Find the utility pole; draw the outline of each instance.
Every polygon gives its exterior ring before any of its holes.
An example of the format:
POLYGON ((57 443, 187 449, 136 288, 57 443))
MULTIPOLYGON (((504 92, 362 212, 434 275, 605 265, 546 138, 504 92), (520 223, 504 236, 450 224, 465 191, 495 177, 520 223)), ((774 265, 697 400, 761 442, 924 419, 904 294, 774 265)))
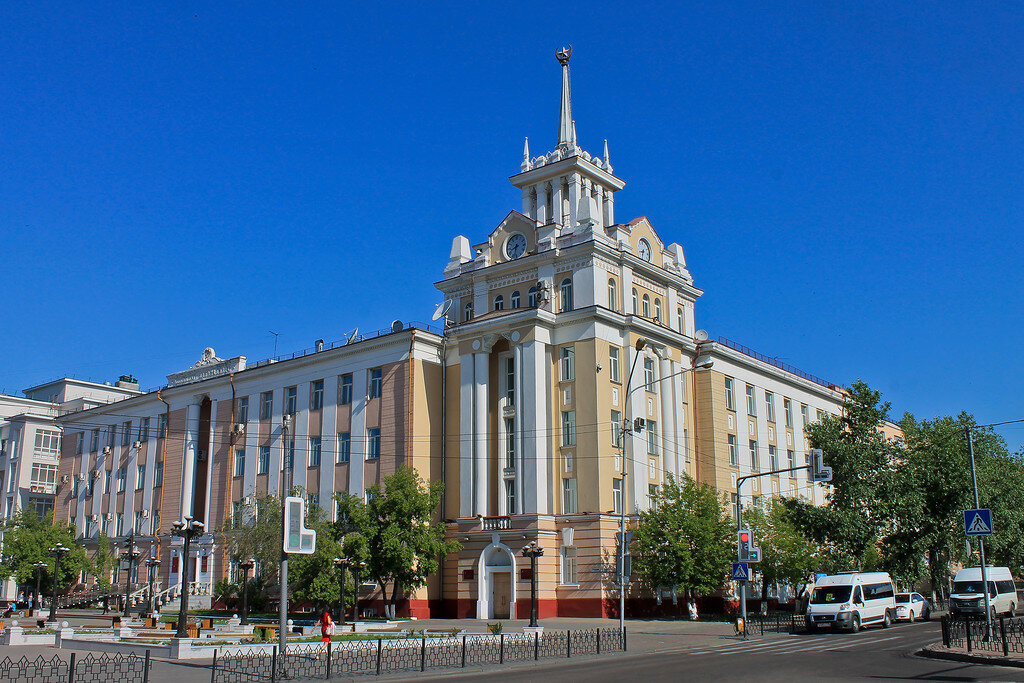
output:
MULTIPOLYGON (((986 638, 991 641, 992 633, 992 616, 990 602, 984 541, 984 536, 978 536, 982 583, 986 624, 986 638)), ((969 452, 973 489, 975 509, 980 509, 973 443, 973 437, 970 425, 964 427, 969 452)))
POLYGON ((287 530, 285 526, 286 507, 286 500, 291 488, 291 471, 294 464, 288 438, 291 420, 291 416, 287 414, 283 416, 282 427, 282 468, 280 490, 282 509, 281 524, 282 528, 281 541, 281 555, 279 571, 280 594, 279 605, 279 624, 278 647, 283 659, 286 653, 288 610, 288 554, 284 550, 287 537, 287 530))

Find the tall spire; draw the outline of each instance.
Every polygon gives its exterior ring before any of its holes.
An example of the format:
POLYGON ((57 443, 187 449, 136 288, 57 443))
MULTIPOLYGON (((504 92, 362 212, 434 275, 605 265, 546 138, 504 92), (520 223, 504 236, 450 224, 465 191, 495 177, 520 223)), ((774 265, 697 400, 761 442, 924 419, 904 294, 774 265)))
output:
POLYGON ((568 147, 575 146, 575 134, 571 108, 571 101, 569 71, 568 65, 572 52, 571 46, 559 49, 555 55, 562 67, 562 84, 561 103, 559 121, 559 128, 558 147, 568 147))
POLYGON ((526 171, 530 169, 530 154, 529 150, 528 137, 524 138, 524 143, 523 160, 521 166, 522 171, 526 171))

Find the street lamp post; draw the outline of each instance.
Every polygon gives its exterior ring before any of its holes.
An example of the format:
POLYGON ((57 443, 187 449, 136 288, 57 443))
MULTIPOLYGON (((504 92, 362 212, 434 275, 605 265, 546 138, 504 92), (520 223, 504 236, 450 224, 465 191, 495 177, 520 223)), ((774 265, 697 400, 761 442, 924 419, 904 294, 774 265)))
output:
POLYGON ((124 617, 128 617, 130 612, 130 596, 132 584, 132 568, 135 561, 141 553, 136 548, 134 531, 127 537, 127 546, 125 551, 122 555, 122 560, 126 559, 128 563, 126 578, 125 592, 123 614, 124 617))
POLYGON ((37 561, 33 566, 35 567, 36 577, 35 604, 34 614, 38 614, 42 612, 41 591, 41 575, 42 569, 49 567, 48 563, 41 561, 37 561))
POLYGON ((189 567, 190 547, 192 539, 203 534, 205 530, 205 524, 186 515, 183 520, 172 523, 172 534, 183 538, 183 550, 182 554, 183 564, 180 582, 181 590, 179 614, 175 638, 188 638, 186 623, 188 607, 189 583, 189 567))
POLYGON ((341 574, 340 587, 340 621, 344 623, 346 614, 345 595, 346 589, 345 585, 346 579, 346 570, 352 563, 346 558, 334 558, 333 563, 336 569, 340 569, 341 574))
POLYGON ((354 597, 353 622, 357 621, 359 617, 359 612, 358 608, 359 604, 360 578, 361 571, 366 565, 365 561, 361 561, 357 562, 354 562, 350 565, 353 573, 354 583, 354 597))
POLYGON ((63 555, 71 550, 59 543, 48 550, 55 556, 55 567, 54 572, 50 614, 47 621, 50 623, 56 623, 56 612, 59 596, 59 580, 60 560, 63 555))
POLYGON ((160 566, 160 560, 154 556, 149 558, 146 563, 148 570, 148 582, 147 605, 146 612, 152 619, 154 603, 154 585, 157 568, 160 566))
POLYGON ((242 572, 242 582, 241 586, 242 600, 242 613, 240 625, 248 625, 248 609, 247 604, 248 582, 248 571, 253 568, 254 564, 252 560, 238 562, 238 567, 242 572))
POLYGON ((543 556, 544 552, 543 548, 539 547, 536 541, 531 541, 527 546, 522 547, 522 555, 529 558, 531 562, 531 614, 529 627, 534 628, 538 627, 537 565, 539 557, 543 556))

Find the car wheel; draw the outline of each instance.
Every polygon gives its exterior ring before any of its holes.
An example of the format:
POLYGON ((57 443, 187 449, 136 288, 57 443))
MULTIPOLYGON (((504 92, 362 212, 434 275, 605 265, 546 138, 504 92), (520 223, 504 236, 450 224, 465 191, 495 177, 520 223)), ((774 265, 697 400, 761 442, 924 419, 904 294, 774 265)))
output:
POLYGON ((931 608, 926 606, 923 611, 922 614, 922 619, 926 621, 930 620, 931 616, 931 608))
POLYGON ((913 623, 914 621, 915 623, 916 618, 915 614, 913 610, 909 610, 909 622, 913 623))
POLYGON ((854 614, 852 619, 851 632, 856 634, 860 630, 861 626, 861 622, 859 614, 854 614))
POLYGON ((889 628, 892 622, 892 618, 889 610, 886 610, 884 615, 883 622, 883 628, 889 628))

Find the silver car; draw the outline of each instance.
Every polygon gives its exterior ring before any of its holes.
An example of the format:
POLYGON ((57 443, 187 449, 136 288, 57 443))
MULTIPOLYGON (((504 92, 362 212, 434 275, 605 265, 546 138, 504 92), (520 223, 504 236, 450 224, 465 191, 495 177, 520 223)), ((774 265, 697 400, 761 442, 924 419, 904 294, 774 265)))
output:
POLYGON ((919 593, 914 592, 912 593, 897 593, 895 597, 896 605, 896 616, 898 620, 903 620, 913 622, 919 618, 927 620, 931 617, 932 608, 928 600, 919 593))

